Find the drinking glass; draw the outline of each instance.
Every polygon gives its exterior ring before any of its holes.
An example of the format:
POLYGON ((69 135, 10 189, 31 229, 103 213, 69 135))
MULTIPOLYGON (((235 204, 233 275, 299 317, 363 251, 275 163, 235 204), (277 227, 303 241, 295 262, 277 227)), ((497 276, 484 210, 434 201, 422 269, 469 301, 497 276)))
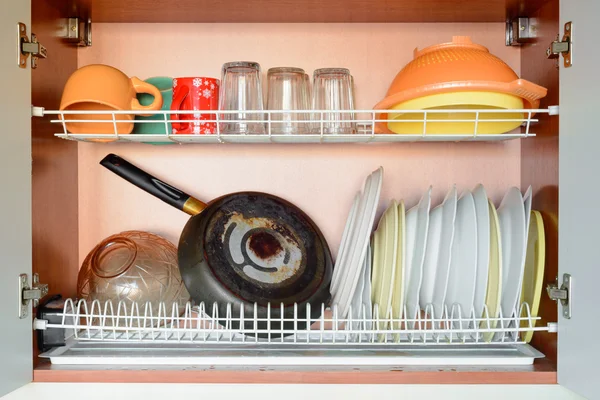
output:
POLYGON ((263 102, 261 80, 261 72, 260 65, 255 62, 241 62, 230 62, 223 65, 222 72, 221 89, 219 107, 220 110, 236 110, 240 111, 236 113, 221 114, 220 132, 223 134, 265 134, 264 113, 249 113, 243 112, 252 110, 263 111, 263 102))
MULTIPOLYGON (((306 93, 305 98, 305 109, 312 111, 312 94, 310 78, 309 74, 304 74, 304 89, 306 93)), ((312 133, 314 128, 314 123, 312 122, 314 119, 314 114, 310 111, 307 118, 309 121, 307 124, 309 133, 312 133)))
MULTIPOLYGON (((281 67, 269 69, 267 74, 268 84, 267 109, 272 110, 309 110, 309 93, 307 76, 303 70, 299 68, 281 67)), ((303 134, 310 133, 310 112, 305 113, 272 113, 270 118, 271 122, 271 132, 277 134, 303 134)))
POLYGON ((348 69, 342 68, 322 68, 314 71, 313 80, 313 109, 327 111, 349 111, 347 112, 325 112, 321 115, 319 112, 315 112, 314 116, 323 122, 315 123, 313 131, 320 133, 322 128, 324 134, 351 134, 356 133, 356 125, 354 121, 354 101, 353 79, 348 69))

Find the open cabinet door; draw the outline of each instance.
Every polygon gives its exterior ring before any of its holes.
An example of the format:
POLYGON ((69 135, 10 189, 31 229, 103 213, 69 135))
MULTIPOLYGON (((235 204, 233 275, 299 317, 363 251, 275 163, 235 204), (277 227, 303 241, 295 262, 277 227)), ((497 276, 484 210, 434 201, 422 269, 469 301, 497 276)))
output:
POLYGON ((573 21, 572 67, 564 68, 562 56, 559 61, 560 74, 559 193, 560 202, 559 211, 559 283, 564 272, 572 275, 572 291, 570 295, 573 316, 567 320, 559 309, 558 360, 558 380, 560 384, 587 398, 600 400, 600 379, 598 375, 598 361, 600 357, 600 348, 595 337, 600 329, 600 308, 598 299, 600 278, 600 259, 598 250, 600 246, 600 214, 598 207, 600 196, 600 123, 598 106, 600 89, 598 39, 600 35, 600 2, 562 0, 560 7, 561 31, 565 22, 573 21))
POLYGON ((30 38, 30 2, 26 0, 2 0, 2 11, 0 15, 0 70, 3 94, 0 98, 1 133, 0 154, 0 272, 0 316, 1 320, 0 337, 2 352, 0 359, 0 397, 32 380, 32 327, 31 310, 28 318, 20 319, 18 315, 19 307, 18 290, 19 274, 26 273, 31 277, 32 265, 31 191, 31 77, 30 56, 24 69, 18 67, 18 23, 22 21, 27 27, 30 38))

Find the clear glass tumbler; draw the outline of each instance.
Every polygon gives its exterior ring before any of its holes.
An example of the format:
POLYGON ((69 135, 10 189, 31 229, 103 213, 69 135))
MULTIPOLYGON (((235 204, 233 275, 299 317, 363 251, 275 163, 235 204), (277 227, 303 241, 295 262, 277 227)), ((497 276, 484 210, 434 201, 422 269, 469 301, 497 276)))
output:
POLYGON ((240 111, 236 113, 221 114, 219 118, 223 121, 219 124, 220 133, 225 134, 265 134, 265 129, 264 122, 254 122, 257 121, 264 121, 264 113, 247 113, 243 111, 263 111, 263 98, 261 82, 261 72, 260 65, 255 62, 241 62, 230 62, 223 65, 219 106, 219 110, 236 110, 240 111))
POLYGON ((307 115, 307 119, 310 121, 307 126, 308 126, 308 132, 313 134, 314 124, 312 121, 314 120, 314 115, 312 112, 312 90, 311 86, 310 77, 308 74, 304 74, 304 89, 306 93, 305 100, 305 109, 311 111, 307 115))
MULTIPOLYGON (((267 74, 268 84, 267 107, 270 110, 309 110, 309 90, 307 87, 308 82, 304 70, 299 68, 285 67, 270 68, 267 74)), ((272 113, 270 118, 271 122, 271 133, 276 134, 303 134, 310 133, 310 112, 305 113, 272 113)))
POLYGON ((322 68, 314 71, 313 80, 313 109, 326 111, 322 115, 318 112, 314 113, 315 122, 313 132, 320 133, 322 128, 324 134, 352 134, 356 133, 356 124, 354 121, 354 100, 353 79, 348 69, 342 68, 322 68), (347 112, 326 112, 328 111, 349 111, 347 112))

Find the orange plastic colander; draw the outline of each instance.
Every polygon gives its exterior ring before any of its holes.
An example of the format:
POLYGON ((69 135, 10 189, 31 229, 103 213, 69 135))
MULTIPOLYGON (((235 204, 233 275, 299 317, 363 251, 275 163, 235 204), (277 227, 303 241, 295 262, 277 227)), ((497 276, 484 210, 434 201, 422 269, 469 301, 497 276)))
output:
MULTIPOLYGON (((393 81, 387 93, 386 98, 376 105, 374 109, 394 109, 400 112, 390 115, 390 119, 402 121, 404 123, 377 123, 378 132, 386 133, 423 133, 423 114, 402 113, 401 110, 456 109, 508 109, 517 108, 534 109, 539 106, 539 100, 545 97, 548 89, 519 78, 511 68, 482 45, 474 44, 468 36, 454 36, 452 42, 431 46, 422 50, 414 49, 414 59, 399 72, 393 81)), ((448 114, 428 114, 427 133, 462 134, 474 127, 475 112, 448 114), (473 119, 468 123, 443 122, 445 119, 473 119)), ((522 118, 522 113, 495 114, 489 113, 480 113, 479 120, 485 122, 478 128, 478 133, 504 133, 522 124, 518 121, 498 122, 503 118, 512 120, 522 118), (486 123, 485 119, 495 120, 486 123)), ((388 119, 388 114, 380 114, 377 119, 388 119)))

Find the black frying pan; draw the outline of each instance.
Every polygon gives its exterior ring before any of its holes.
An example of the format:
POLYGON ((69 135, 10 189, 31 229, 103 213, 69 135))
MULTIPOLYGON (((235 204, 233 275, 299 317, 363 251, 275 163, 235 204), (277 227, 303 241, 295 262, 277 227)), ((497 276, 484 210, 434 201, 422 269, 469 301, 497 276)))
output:
MULTIPOLYGON (((256 192, 242 192, 225 195, 206 204, 150 175, 116 155, 110 153, 99 163, 119 176, 172 206, 192 215, 184 228, 179 241, 178 258, 181 275, 188 291, 196 303, 204 302, 208 312, 212 312, 213 303, 217 302, 220 318, 227 315, 227 304, 231 304, 233 317, 238 319, 243 306, 244 318, 252 319, 255 313, 254 304, 258 318, 266 318, 270 304, 271 326, 266 321, 258 322, 257 329, 280 330, 281 304, 283 304, 283 318, 294 318, 294 302, 297 306, 297 329, 305 329, 307 317, 314 321, 321 315, 321 304, 327 304, 330 298, 329 290, 333 266, 329 248, 320 230, 304 212, 289 202, 273 195, 256 192), (307 316, 306 307, 310 302, 311 313, 307 316)), ((294 322, 284 323, 283 329, 294 329, 294 322)), ((250 320, 245 325, 246 329, 254 329, 254 322, 250 320)), ((239 322, 234 321, 231 328, 239 330, 239 322)), ((268 336, 263 332, 260 337, 268 336)))

